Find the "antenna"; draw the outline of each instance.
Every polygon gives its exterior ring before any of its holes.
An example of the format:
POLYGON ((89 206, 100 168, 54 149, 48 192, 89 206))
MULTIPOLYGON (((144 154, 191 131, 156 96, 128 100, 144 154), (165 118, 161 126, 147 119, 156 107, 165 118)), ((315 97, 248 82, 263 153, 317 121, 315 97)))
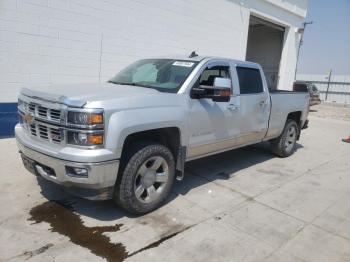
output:
POLYGON ((197 55, 195 51, 192 51, 190 55, 189 54, 189 58, 197 57, 198 55, 198 53, 197 55))

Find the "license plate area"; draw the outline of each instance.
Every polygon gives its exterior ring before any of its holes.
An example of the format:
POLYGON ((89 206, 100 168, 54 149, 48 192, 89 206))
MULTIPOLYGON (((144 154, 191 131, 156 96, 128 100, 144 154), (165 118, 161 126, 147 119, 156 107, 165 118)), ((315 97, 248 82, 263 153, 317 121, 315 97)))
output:
POLYGON ((21 154, 22 161, 25 168, 30 172, 36 175, 38 175, 36 171, 35 164, 36 166, 36 162, 33 160, 27 157, 23 154, 21 154))
POLYGON ((23 164, 28 171, 36 175, 47 176, 56 177, 55 171, 51 168, 35 161, 27 157, 22 153, 21 154, 23 164))

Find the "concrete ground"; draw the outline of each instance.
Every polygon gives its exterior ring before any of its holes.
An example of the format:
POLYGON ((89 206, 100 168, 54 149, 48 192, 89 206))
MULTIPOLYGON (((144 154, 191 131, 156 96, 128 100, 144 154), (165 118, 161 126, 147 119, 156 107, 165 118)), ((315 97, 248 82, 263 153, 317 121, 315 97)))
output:
POLYGON ((338 119, 339 120, 350 121, 350 104, 325 103, 324 102, 319 105, 312 106, 310 110, 311 114, 314 116, 324 118, 338 119))
MULTIPOLYGON (((0 140, 0 261, 105 261, 246 261, 280 261, 287 262, 316 261, 350 261, 350 144, 340 141, 350 134, 350 121, 336 119, 318 111, 327 109, 316 106, 311 114, 309 128, 303 131, 295 154, 288 158, 283 159, 272 156, 264 145, 236 150, 188 163, 185 181, 177 182, 166 205, 148 215, 137 217, 128 215, 111 202, 91 202, 75 198, 57 186, 31 175, 23 168, 13 139, 0 140)), ((344 109, 346 115, 350 115, 350 109, 344 109)))

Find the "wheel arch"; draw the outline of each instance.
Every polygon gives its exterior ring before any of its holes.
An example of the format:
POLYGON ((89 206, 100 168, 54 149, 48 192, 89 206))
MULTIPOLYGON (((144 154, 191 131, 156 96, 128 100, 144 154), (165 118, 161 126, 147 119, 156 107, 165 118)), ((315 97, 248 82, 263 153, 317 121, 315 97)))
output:
POLYGON ((184 173, 184 167, 186 156, 186 147, 182 146, 181 139, 181 131, 179 127, 171 126, 173 127, 166 127, 140 131, 127 135, 123 143, 121 157, 121 161, 125 161, 126 158, 128 158, 128 151, 133 145, 137 143, 148 142, 158 143, 165 146, 169 148, 175 160, 177 175, 177 179, 182 180, 184 173))
POLYGON ((300 111, 293 111, 295 112, 290 112, 287 117, 286 122, 286 124, 288 120, 294 120, 296 123, 298 127, 297 134, 297 140, 301 139, 300 138, 300 134, 302 126, 301 115, 302 117, 302 112, 300 111))
POLYGON ((293 120, 300 126, 301 119, 302 113, 301 111, 293 111, 295 112, 290 112, 287 116, 286 122, 288 119, 293 120))
POLYGON ((181 144, 181 140, 180 129, 177 127, 166 127, 162 128, 157 128, 148 130, 140 131, 127 135, 123 143, 122 150, 122 155, 125 153, 129 146, 136 142, 145 141, 153 142, 161 144, 168 147, 175 157, 176 157, 179 148, 181 144))

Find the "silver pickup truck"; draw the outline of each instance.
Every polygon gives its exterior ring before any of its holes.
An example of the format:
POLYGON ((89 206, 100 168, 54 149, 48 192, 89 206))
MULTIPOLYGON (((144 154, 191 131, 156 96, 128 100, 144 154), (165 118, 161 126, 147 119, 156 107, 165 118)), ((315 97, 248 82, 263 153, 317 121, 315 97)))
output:
POLYGON ((15 129, 16 138, 25 167, 33 173, 63 186, 69 191, 81 197, 93 200, 114 199, 120 206, 133 213, 142 214, 153 210, 162 204, 171 189, 174 179, 183 180, 184 174, 185 162, 221 152, 265 141, 270 141, 272 152, 280 157, 287 157, 293 153, 302 128, 306 127, 309 105, 309 95, 304 93, 281 91, 269 92, 261 66, 255 63, 212 57, 191 56, 145 59, 131 64, 106 83, 62 86, 51 86, 45 89, 25 88, 21 90, 18 101, 18 107, 20 122, 15 129))

